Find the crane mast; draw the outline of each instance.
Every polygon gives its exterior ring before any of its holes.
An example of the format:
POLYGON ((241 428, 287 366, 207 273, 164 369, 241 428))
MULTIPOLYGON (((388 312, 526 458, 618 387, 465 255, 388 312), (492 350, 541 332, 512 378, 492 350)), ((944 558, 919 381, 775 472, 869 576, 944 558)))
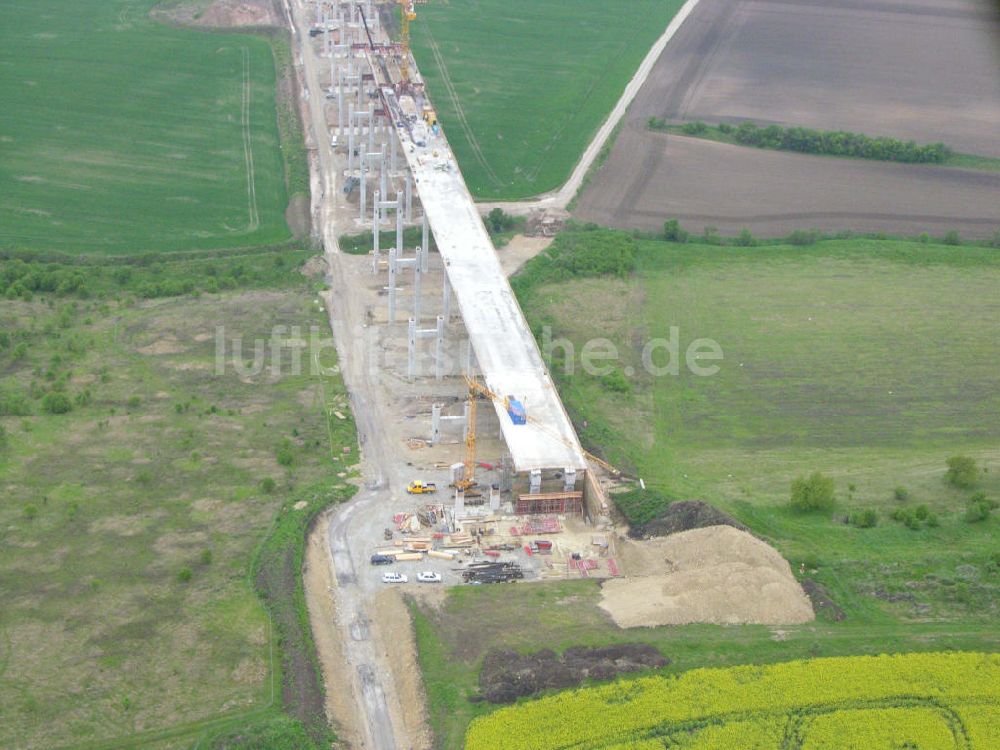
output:
POLYGON ((400 70, 402 82, 409 83, 410 30, 410 22, 416 19, 416 14, 414 4, 414 0, 399 0, 401 20, 401 51, 400 70))

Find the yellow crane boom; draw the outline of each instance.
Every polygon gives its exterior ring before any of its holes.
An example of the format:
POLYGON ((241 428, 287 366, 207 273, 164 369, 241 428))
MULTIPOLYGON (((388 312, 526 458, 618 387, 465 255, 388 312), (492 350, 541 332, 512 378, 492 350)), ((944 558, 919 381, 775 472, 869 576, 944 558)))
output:
MULTIPOLYGON (((474 484, 474 474, 476 463, 475 457, 476 453, 475 445, 476 441, 476 410, 477 396, 482 396, 494 402, 503 404, 507 409, 507 399, 498 395, 486 386, 467 376, 466 378, 469 389, 469 397, 468 418, 466 439, 465 476, 462 483, 464 489, 474 484)), ((531 415, 526 415, 526 420, 550 437, 571 448, 578 447, 571 442, 531 415)), ((596 464, 615 477, 620 477, 622 472, 611 464, 581 448, 580 449, 586 459, 596 464)))
POLYGON ((400 70, 402 82, 409 83, 410 30, 410 23, 416 19, 416 13, 414 5, 414 0, 399 0, 400 7, 401 27, 401 46, 402 52, 400 64, 400 70))

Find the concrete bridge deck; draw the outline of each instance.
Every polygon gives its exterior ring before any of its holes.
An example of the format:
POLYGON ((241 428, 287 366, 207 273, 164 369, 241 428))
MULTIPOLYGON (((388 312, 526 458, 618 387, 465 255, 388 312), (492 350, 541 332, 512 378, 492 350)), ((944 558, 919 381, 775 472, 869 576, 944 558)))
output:
POLYGON ((533 424, 514 425, 502 404, 495 405, 506 444, 518 473, 536 469, 588 468, 579 441, 504 272, 490 238, 442 130, 432 131, 423 121, 411 122, 402 112, 392 87, 383 87, 382 94, 412 172, 420 200, 441 255, 479 367, 489 388, 499 395, 512 395, 524 404, 528 416, 546 425, 544 430, 533 424))

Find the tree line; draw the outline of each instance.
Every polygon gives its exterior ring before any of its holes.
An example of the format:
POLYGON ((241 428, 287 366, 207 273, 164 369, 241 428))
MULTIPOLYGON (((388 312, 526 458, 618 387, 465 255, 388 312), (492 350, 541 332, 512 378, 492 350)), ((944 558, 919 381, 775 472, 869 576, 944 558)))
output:
MULTIPOLYGON (((883 136, 874 137, 863 134, 844 131, 827 131, 801 127, 783 127, 776 125, 761 127, 749 120, 734 126, 724 123, 712 127, 702 122, 686 123, 678 127, 683 134, 707 137, 715 136, 722 140, 765 149, 793 151, 803 153, 910 163, 943 163, 953 155, 953 151, 942 143, 924 144, 883 136)), ((652 117, 648 119, 648 128, 656 130, 670 130, 672 126, 663 119, 652 117)))

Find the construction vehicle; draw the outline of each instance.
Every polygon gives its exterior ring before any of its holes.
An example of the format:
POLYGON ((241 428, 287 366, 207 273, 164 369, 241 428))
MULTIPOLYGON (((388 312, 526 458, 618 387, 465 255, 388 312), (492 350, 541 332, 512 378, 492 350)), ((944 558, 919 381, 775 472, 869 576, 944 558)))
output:
MULTIPOLYGON (((512 396, 501 397, 486 386, 467 376, 466 380, 469 388, 468 417, 466 436, 466 453, 464 463, 464 478, 455 484, 456 489, 464 490, 475 486, 474 473, 476 465, 476 419, 477 397, 482 396, 493 402, 502 404, 514 425, 531 424, 555 440, 571 448, 576 448, 576 445, 550 428, 541 421, 527 414, 523 404, 512 396)), ((620 477, 622 472, 611 464, 581 448, 584 457, 602 468, 614 477, 620 477)))
POLYGON ((430 127, 433 127, 438 123, 435 111, 429 107, 425 107, 423 111, 423 118, 426 124, 430 127))
POLYGON ((406 493, 413 494, 425 494, 437 492, 436 484, 432 482, 427 482, 420 480, 412 480, 407 486, 406 493))
POLYGON ((410 32, 410 23, 416 19, 415 3, 422 0, 398 0, 400 5, 400 19, 401 23, 400 46, 401 50, 400 71, 402 83, 409 83, 410 32))

